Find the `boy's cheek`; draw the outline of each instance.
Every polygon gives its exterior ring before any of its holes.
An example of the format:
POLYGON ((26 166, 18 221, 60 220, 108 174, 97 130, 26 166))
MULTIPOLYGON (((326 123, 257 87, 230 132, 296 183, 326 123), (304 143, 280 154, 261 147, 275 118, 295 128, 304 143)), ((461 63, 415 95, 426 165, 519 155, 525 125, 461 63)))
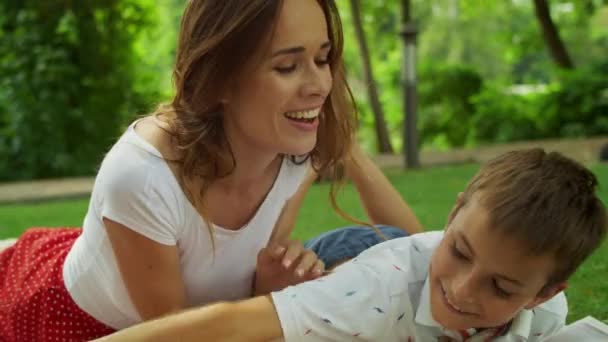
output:
POLYGON ((432 276, 445 276, 450 269, 453 270, 455 266, 448 254, 445 247, 443 242, 436 250, 432 257, 431 262, 431 267, 430 271, 432 276))

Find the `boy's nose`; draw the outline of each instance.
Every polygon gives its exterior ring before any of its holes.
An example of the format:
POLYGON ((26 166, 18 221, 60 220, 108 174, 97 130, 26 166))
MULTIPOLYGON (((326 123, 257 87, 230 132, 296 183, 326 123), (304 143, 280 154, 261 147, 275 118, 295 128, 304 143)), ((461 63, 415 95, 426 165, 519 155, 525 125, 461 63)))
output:
POLYGON ((473 277, 469 275, 465 275, 455 278, 451 285, 451 290, 455 300, 456 300, 460 303, 474 303, 474 295, 476 290, 473 277))

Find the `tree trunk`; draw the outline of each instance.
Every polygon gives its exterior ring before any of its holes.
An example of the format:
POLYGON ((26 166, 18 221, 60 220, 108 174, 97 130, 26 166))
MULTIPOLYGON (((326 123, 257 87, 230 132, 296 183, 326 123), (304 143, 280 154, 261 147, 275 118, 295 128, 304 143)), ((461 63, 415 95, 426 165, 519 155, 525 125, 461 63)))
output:
POLYGON ((574 65, 561 38, 560 38, 559 33, 551 17, 549 5, 547 0, 534 0, 535 13, 542 30, 545 42, 555 63, 560 67, 564 69, 574 69, 574 65))
POLYGON ((367 86, 367 91, 375 121, 375 128, 378 146, 378 152, 385 153, 393 153, 393 149, 390 140, 382 107, 380 102, 374 77, 368 48, 363 28, 359 4, 359 0, 350 0, 353 21, 363 63, 365 82, 367 86))
POLYGON ((409 169, 420 168, 420 163, 418 145, 417 118, 417 97, 416 64, 416 46, 417 28, 415 23, 411 17, 411 0, 402 0, 401 3, 402 16, 401 21, 401 30, 400 34, 403 41, 402 60, 402 70, 404 122, 403 133, 403 138, 404 148, 403 148, 405 167, 409 169))

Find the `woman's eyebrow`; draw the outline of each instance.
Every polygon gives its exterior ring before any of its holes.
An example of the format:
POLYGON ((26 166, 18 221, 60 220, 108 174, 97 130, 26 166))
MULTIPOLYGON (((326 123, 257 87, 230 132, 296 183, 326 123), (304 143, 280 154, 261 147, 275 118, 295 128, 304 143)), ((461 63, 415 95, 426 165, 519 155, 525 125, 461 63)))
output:
MULTIPOLYGON (((301 53, 307 50, 304 46, 294 46, 296 47, 292 47, 281 49, 275 52, 271 55, 271 57, 275 57, 281 55, 290 54, 301 53)), ((331 47, 331 42, 327 41, 328 42, 324 42, 321 46, 321 49, 325 49, 331 47)))

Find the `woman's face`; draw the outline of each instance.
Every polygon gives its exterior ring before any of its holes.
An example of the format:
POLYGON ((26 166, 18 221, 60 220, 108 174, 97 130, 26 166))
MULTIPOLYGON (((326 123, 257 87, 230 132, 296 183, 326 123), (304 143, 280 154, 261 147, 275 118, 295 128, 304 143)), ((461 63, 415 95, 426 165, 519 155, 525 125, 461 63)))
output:
POLYGON ((226 135, 232 145, 237 144, 266 153, 279 153, 291 155, 301 155, 310 152, 316 144, 321 109, 332 87, 332 77, 328 58, 331 47, 324 12, 316 0, 284 0, 268 50, 262 52, 262 61, 246 70, 224 98, 224 112, 226 135))

